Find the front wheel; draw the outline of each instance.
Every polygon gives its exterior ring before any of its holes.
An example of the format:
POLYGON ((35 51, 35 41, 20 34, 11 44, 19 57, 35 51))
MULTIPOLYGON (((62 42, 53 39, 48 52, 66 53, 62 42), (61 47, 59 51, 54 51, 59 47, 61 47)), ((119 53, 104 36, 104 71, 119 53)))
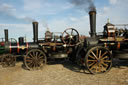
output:
POLYGON ((25 55, 24 60, 25 67, 29 70, 37 70, 42 68, 43 66, 44 68, 44 64, 45 66, 47 59, 46 61, 46 56, 44 52, 38 49, 33 49, 29 51, 27 51, 29 52, 25 55))
POLYGON ((110 52, 107 48, 98 46, 94 47, 88 50, 88 51, 85 57, 85 65, 89 71, 93 74, 96 74, 108 72, 111 68, 112 64, 112 56, 110 52))
POLYGON ((10 54, 4 54, 1 59, 2 68, 3 67, 11 67, 15 66, 16 61, 16 57, 14 55, 10 54))

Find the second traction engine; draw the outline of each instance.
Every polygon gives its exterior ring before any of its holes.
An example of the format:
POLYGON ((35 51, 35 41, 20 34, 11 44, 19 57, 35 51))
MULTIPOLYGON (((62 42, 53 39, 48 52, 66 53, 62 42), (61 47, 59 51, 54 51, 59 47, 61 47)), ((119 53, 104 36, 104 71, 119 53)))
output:
POLYGON ((18 57, 23 56, 24 60, 25 67, 30 70, 38 69, 43 67, 50 58, 65 58, 69 57, 69 53, 70 55, 76 48, 77 44, 79 41, 79 33, 73 28, 66 29, 63 33, 61 32, 56 33, 50 32, 48 29, 45 33, 45 38, 43 39, 38 38, 38 22, 33 22, 33 42, 25 42, 23 37, 19 37, 19 41, 15 40, 15 39, 8 40, 8 30, 5 30, 5 42, 2 42, 1 45, 1 50, 2 48, 4 52, 2 54, 1 63, 3 67, 14 66, 15 66, 16 61, 16 57, 18 57), (13 40, 13 42, 11 41, 13 40))

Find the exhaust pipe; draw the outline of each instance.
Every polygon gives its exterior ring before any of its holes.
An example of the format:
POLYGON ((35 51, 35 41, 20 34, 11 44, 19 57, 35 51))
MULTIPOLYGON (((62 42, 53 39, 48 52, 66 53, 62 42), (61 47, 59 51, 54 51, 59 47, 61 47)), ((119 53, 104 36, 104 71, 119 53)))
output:
POLYGON ((96 11, 91 11, 89 12, 90 20, 90 36, 92 37, 96 37, 96 11))
POLYGON ((4 30, 5 38, 5 42, 8 42, 8 29, 6 29, 4 30))
POLYGON ((34 22, 32 23, 33 25, 33 42, 36 43, 38 42, 38 22, 34 22))

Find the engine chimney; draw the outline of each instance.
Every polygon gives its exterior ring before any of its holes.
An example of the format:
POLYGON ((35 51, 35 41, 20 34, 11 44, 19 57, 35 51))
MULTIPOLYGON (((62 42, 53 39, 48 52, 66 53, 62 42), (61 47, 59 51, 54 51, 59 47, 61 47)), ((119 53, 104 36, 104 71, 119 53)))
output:
POLYGON ((90 36, 92 37, 96 37, 96 11, 91 11, 89 12, 90 20, 90 36))
POLYGON ((33 25, 33 39, 34 43, 37 43, 38 41, 38 22, 34 22, 32 23, 33 25))
POLYGON ((24 44, 24 37, 19 37, 19 43, 20 45, 24 44))
POLYGON ((8 42, 8 29, 6 29, 4 30, 5 38, 5 42, 8 42))

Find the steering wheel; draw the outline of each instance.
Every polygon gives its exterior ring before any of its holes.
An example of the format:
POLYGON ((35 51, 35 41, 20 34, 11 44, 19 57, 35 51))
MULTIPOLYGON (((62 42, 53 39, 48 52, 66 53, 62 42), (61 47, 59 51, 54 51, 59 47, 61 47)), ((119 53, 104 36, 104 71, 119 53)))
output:
POLYGON ((77 44, 75 43, 79 42, 79 34, 77 30, 73 28, 69 28, 65 30, 62 34, 62 39, 63 43, 68 44, 77 44))

